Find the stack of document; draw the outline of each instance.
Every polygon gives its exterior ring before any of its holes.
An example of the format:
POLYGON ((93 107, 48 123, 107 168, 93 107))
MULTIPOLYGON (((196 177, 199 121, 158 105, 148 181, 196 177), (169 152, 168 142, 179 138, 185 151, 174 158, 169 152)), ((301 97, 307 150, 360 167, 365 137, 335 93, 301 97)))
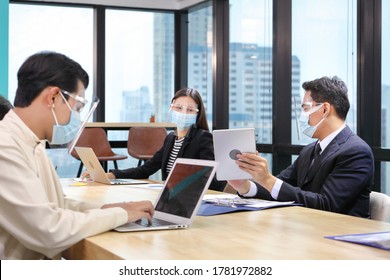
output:
POLYGON ((238 211, 251 211, 260 210, 277 207, 297 205, 292 201, 284 202, 263 200, 259 199, 243 198, 233 194, 219 194, 215 195, 205 195, 203 199, 202 204, 198 212, 198 216, 206 216, 215 215, 233 212, 238 211))

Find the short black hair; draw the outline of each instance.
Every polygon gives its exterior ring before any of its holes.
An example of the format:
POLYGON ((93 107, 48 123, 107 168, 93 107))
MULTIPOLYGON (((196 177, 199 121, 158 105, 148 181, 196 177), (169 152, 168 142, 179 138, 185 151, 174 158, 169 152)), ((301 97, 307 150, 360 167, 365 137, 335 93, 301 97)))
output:
MULTIPOLYGON (((71 93, 77 90, 77 84, 79 80, 83 83, 84 87, 87 88, 89 83, 89 77, 86 71, 76 62, 64 55, 59 53, 47 51, 43 51, 30 56, 22 65, 17 73, 18 85, 16 92, 14 103, 15 107, 28 107, 34 99, 48 86, 56 86, 71 93)), ((69 97, 63 96, 67 99, 69 97)))
POLYGON ((334 106, 337 114, 341 119, 345 120, 350 107, 350 104, 348 98, 348 90, 346 85, 341 79, 336 76, 332 77, 333 78, 324 77, 310 81, 305 82, 301 85, 305 91, 310 91, 312 99, 316 102, 319 103, 327 102, 334 106))
POLYGON ((13 107, 9 100, 2 96, 0 96, 0 119, 1 121, 4 117, 13 107))

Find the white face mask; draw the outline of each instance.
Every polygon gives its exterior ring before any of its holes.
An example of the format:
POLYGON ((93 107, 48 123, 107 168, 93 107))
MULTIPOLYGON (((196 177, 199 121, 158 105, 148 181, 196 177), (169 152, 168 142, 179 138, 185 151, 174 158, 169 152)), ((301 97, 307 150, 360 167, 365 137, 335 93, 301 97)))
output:
POLYGON ((170 110, 170 118, 171 122, 176 124, 178 130, 185 130, 189 128, 194 124, 196 123, 197 114, 186 114, 172 110, 170 110))
POLYGON ((317 124, 313 126, 309 125, 309 121, 310 115, 316 112, 322 108, 323 106, 323 104, 321 104, 313 108, 308 111, 302 111, 299 120, 300 126, 302 133, 311 138, 313 138, 313 136, 317 129, 320 124, 324 121, 327 116, 326 114, 317 124))

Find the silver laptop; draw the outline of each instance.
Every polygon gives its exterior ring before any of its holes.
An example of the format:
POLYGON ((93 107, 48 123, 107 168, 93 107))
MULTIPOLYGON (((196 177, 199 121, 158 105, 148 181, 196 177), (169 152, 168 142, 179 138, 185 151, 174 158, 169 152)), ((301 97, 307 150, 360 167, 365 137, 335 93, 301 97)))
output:
POLYGON ((93 181, 105 184, 112 185, 117 185, 144 184, 148 184, 149 182, 143 180, 129 179, 110 179, 107 175, 100 163, 97 157, 92 148, 88 147, 77 147, 76 145, 75 149, 91 177, 93 181))
POLYGON ((248 173, 240 169, 236 163, 237 155, 244 152, 247 153, 256 153, 256 149, 255 128, 242 128, 240 129, 235 129, 213 130, 213 136, 214 152, 215 160, 219 162, 219 165, 216 176, 218 180, 252 179, 252 176, 248 173))
POLYGON ((215 174, 218 163, 214 161, 178 158, 175 162, 173 167, 167 178, 154 206, 155 210, 152 223, 150 225, 147 219, 142 219, 136 222, 128 223, 117 228, 114 230, 121 232, 136 231, 189 228, 192 223, 196 215, 201 204, 202 199, 210 184, 215 174))

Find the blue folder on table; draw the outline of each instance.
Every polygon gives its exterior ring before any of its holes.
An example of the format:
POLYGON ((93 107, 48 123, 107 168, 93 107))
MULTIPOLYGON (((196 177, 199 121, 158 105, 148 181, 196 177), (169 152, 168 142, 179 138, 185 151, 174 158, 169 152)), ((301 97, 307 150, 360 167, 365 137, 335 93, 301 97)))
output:
POLYGON ((390 231, 386 231, 388 232, 376 232, 372 233, 354 234, 343 235, 333 236, 325 236, 325 238, 327 238, 335 240, 342 241, 364 245, 373 247, 390 251, 390 231))
POLYGON ((221 195, 220 197, 216 196, 212 198, 205 198, 202 202, 197 214, 199 216, 209 216, 222 214, 240 211, 254 211, 267 209, 271 208, 288 206, 299 205, 293 202, 286 202, 270 201, 255 199, 250 199, 238 197, 237 195, 227 196, 221 195))

